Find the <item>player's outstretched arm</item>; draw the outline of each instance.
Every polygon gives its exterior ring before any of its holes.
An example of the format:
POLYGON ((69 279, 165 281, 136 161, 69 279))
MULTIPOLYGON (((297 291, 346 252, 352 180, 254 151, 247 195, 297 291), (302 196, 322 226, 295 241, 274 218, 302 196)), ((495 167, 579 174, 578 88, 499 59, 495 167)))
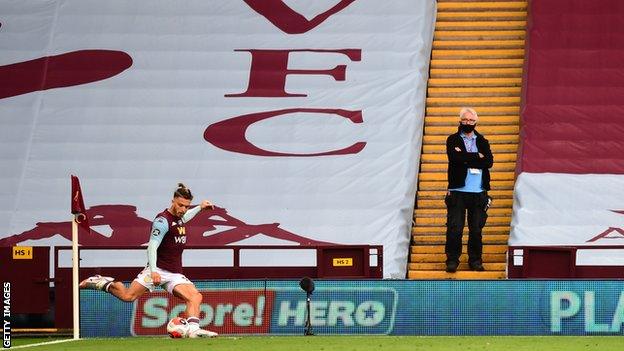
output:
POLYGON ((182 219, 184 223, 187 223, 196 215, 202 210, 209 209, 214 209, 214 205, 209 201, 207 200, 203 200, 199 205, 194 207, 190 209, 183 215, 182 219))

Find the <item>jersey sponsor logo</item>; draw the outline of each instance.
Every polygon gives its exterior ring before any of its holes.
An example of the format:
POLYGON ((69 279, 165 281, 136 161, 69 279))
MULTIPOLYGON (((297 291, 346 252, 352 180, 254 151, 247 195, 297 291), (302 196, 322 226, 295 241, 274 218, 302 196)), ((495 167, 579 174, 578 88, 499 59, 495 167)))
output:
MULTIPOLYGON (((203 298, 200 308, 200 327, 224 334, 264 334, 269 332, 275 292, 270 290, 213 290, 209 291, 199 290, 203 298)), ((133 335, 166 335, 166 326, 169 320, 181 314, 186 309, 186 305, 179 299, 163 291, 158 291, 145 294, 134 306, 132 327, 131 331, 133 335)))
POLYGON ((186 244, 186 236, 175 236, 174 238, 174 242, 177 244, 186 244))

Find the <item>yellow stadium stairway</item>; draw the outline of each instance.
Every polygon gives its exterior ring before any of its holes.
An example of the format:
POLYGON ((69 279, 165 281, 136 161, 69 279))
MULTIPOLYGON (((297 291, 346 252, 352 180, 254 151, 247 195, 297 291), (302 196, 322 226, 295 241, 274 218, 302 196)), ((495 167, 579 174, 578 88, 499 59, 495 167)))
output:
POLYGON ((519 128, 519 110, 525 35, 527 1, 508 1, 438 0, 438 9, 428 87, 423 148, 418 183, 418 188, 408 274, 409 279, 505 279, 505 263, 510 226, 515 167, 519 128), (458 113, 461 106, 470 106, 476 109, 480 117, 477 130, 488 138, 491 144, 495 162, 491 172, 491 195, 494 199, 492 207, 488 212, 489 218, 483 233, 483 257, 485 272, 475 272, 468 269, 466 252, 467 228, 464 232, 462 261, 456 273, 446 273, 444 248, 445 240, 446 209, 443 200, 447 185, 446 178, 447 160, 445 150, 445 140, 448 135, 457 131, 458 113))

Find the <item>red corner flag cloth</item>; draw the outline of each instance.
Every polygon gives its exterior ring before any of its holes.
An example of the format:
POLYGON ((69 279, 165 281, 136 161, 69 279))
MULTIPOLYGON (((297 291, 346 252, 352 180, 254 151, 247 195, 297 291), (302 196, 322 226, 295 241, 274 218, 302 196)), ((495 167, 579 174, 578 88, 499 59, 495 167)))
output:
POLYGON ((76 220, 79 225, 85 229, 89 231, 89 225, 86 210, 84 203, 81 189, 80 184, 78 177, 71 175, 71 213, 76 215, 76 220))

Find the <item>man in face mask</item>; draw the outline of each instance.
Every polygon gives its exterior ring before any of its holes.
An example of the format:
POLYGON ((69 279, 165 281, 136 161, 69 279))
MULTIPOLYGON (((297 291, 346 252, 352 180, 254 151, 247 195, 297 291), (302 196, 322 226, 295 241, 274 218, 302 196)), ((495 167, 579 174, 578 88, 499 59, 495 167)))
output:
POLYGON ((487 211, 491 199, 486 192, 490 189, 490 176, 489 169, 493 164, 493 158, 488 140, 475 130, 479 116, 474 109, 466 107, 460 110, 458 132, 448 136, 446 143, 446 150, 448 158, 448 189, 445 199, 447 210, 447 224, 445 252, 447 257, 446 264, 446 271, 452 273, 457 270, 462 249, 462 234, 467 213, 469 231, 468 252, 468 262, 470 269, 477 271, 483 271, 482 254, 482 231, 487 219, 487 211))

